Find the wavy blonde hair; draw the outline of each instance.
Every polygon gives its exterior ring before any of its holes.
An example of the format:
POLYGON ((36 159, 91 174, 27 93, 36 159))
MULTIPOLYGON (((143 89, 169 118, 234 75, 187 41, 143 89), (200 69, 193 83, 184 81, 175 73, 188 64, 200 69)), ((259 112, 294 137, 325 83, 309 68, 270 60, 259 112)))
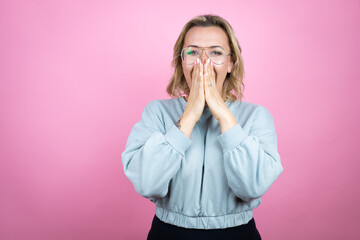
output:
POLYGON ((167 87, 167 93, 172 97, 180 97, 184 95, 187 96, 190 94, 190 89, 187 83, 183 72, 182 65, 181 53, 183 46, 185 37, 190 28, 197 26, 204 27, 216 26, 222 28, 227 35, 230 48, 231 59, 234 63, 231 73, 228 73, 222 87, 222 96, 225 96, 232 102, 237 99, 241 100, 243 96, 243 91, 245 87, 243 82, 244 72, 244 66, 241 54, 242 51, 231 25, 224 19, 215 15, 200 15, 190 20, 183 28, 175 44, 172 63, 172 67, 174 67, 174 72, 167 87))

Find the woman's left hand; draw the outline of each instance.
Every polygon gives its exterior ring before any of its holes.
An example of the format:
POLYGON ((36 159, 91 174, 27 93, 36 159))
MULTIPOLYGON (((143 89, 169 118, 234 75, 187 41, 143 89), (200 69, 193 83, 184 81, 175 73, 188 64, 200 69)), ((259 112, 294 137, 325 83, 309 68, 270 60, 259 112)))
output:
POLYGON ((208 60, 204 66, 204 83, 205 99, 208 106, 214 117, 219 121, 222 131, 222 133, 226 131, 237 124, 237 120, 232 113, 228 108, 225 103, 217 88, 215 81, 215 74, 212 62, 208 60))

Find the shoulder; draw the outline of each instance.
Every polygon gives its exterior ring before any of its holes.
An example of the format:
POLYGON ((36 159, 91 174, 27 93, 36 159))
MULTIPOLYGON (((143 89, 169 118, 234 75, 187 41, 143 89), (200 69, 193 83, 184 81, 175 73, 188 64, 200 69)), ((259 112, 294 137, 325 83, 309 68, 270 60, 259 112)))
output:
POLYGON ((155 113, 166 111, 166 112, 171 111, 181 106, 181 100, 178 98, 173 98, 171 99, 158 99, 152 100, 146 105, 145 109, 147 109, 155 113))
POLYGON ((158 99, 152 100, 146 104, 142 114, 142 118, 144 122, 149 125, 153 125, 156 124, 159 129, 163 129, 164 130, 165 125, 173 123, 173 119, 177 118, 179 114, 179 112, 182 106, 180 105, 182 104, 179 99, 175 98, 173 99, 158 99))
POLYGON ((179 99, 177 98, 173 98, 171 99, 156 99, 152 100, 149 102, 148 102, 147 106, 152 107, 158 107, 162 106, 166 107, 179 103, 179 99))
POLYGON ((241 112, 243 115, 244 113, 251 114, 255 114, 261 112, 265 113, 270 114, 269 110, 265 107, 262 105, 255 103, 248 102, 244 101, 237 100, 233 102, 232 102, 230 107, 235 111, 241 112))
POLYGON ((173 116, 171 118, 178 115, 183 112, 184 109, 182 101, 178 98, 173 98, 171 99, 159 99, 151 100, 151 101, 147 103, 143 111, 143 116, 147 117, 151 117, 153 120, 157 119, 161 122, 169 121, 169 116, 173 116))
POLYGON ((244 101, 237 100, 233 102, 232 101, 230 108, 234 115, 238 120, 240 122, 244 124, 246 122, 251 123, 251 125, 272 125, 274 124, 274 120, 272 115, 268 109, 264 106, 260 104, 252 103, 244 101))

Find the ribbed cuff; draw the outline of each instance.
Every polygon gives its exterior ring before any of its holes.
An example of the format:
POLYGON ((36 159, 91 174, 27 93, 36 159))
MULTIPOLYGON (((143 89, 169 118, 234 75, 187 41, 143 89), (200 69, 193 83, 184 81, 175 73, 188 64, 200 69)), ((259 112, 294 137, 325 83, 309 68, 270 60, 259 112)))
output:
POLYGON ((223 153, 224 152, 231 150, 240 144, 247 136, 246 132, 243 130, 239 123, 234 126, 222 134, 218 136, 217 137, 217 138, 223 149, 223 153))
POLYGON ((165 138, 171 146, 177 150, 180 154, 185 155, 185 151, 189 148, 192 142, 189 138, 187 138, 174 124, 165 135, 165 138))

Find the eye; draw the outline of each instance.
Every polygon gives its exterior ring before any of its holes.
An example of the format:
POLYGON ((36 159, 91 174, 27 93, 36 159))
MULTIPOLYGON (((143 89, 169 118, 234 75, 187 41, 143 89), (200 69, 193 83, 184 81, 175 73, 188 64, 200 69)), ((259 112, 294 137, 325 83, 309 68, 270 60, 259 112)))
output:
POLYGON ((209 53, 213 56, 220 56, 224 55, 224 53, 220 51, 214 50, 209 53))
POLYGON ((187 51, 186 49, 186 54, 189 55, 198 55, 199 53, 199 51, 195 49, 188 49, 187 51))

